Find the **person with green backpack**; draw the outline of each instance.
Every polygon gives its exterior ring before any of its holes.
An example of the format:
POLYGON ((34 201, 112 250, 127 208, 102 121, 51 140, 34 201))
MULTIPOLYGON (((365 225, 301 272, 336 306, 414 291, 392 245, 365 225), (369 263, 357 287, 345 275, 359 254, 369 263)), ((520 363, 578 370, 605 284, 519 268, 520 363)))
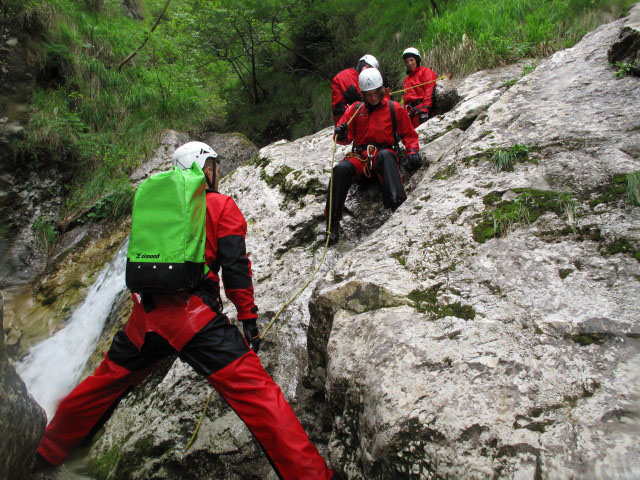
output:
POLYGON ((233 199, 217 192, 219 173, 217 155, 210 146, 200 142, 189 142, 176 150, 172 157, 174 168, 170 171, 153 176, 139 186, 135 196, 125 282, 132 292, 133 310, 125 327, 115 335, 103 361, 92 376, 85 379, 61 402, 40 443, 36 457, 38 467, 56 466, 64 462, 76 445, 96 431, 106 421, 121 399, 152 372, 157 360, 175 353, 199 373, 219 392, 258 440, 279 478, 290 479, 329 479, 334 475, 308 437, 277 385, 265 371, 257 355, 260 343, 256 322, 258 310, 254 302, 251 265, 245 249, 246 221, 233 199), (220 273, 226 296, 236 307, 238 320, 243 323, 243 335, 223 313, 220 291, 220 273))

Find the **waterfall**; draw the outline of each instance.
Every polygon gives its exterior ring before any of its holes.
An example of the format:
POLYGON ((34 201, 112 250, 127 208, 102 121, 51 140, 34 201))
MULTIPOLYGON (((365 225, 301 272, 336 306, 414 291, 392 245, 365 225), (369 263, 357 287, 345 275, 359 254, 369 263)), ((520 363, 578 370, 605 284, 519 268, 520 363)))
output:
POLYGON ((60 401, 77 384, 90 356, 94 350, 114 302, 118 296, 125 288, 125 272, 128 241, 125 241, 116 254, 114 258, 101 272, 89 290, 85 299, 72 314, 65 327, 49 338, 31 348, 28 354, 15 368, 25 383, 29 391, 40 405, 44 408, 50 421, 60 401))

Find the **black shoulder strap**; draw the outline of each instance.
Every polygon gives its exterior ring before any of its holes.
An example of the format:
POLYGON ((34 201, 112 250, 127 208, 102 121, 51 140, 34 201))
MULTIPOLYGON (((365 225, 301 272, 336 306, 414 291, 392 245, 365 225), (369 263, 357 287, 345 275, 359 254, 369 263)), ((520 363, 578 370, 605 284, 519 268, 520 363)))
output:
MULTIPOLYGON (((355 117, 351 120, 354 122, 353 125, 353 138, 352 151, 355 151, 356 149, 355 141, 356 137, 356 132, 357 122, 355 117)), ((360 105, 361 107, 362 102, 357 102, 353 104, 356 112, 359 111, 360 105)))
POLYGON ((391 100, 388 101, 389 106, 392 125, 392 130, 394 142, 394 144, 396 152, 398 151, 398 144, 399 140, 397 132, 397 122, 395 110, 395 102, 391 100))

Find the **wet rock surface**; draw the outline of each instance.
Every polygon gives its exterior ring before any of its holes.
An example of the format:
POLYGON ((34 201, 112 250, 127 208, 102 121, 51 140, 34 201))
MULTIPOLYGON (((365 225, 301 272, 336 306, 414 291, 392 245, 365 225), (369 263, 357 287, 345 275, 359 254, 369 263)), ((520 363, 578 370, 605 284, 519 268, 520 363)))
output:
MULTIPOLYGON (((44 412, 27 391, 26 387, 7 358, 4 342, 4 334, 0 331, 0 452, 0 480, 18 480, 32 478, 30 472, 36 449, 46 425, 46 417, 44 412)), ((0 324, 3 323, 3 298, 0 294, 0 324)))

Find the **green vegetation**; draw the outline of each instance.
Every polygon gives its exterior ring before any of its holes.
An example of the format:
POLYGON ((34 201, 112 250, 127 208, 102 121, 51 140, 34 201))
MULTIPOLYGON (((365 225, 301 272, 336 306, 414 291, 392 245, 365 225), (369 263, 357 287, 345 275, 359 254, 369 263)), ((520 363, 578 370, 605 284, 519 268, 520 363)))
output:
POLYGON ((504 82, 502 85, 503 86, 508 88, 514 85, 521 78, 533 72, 537 66, 537 62, 532 62, 534 63, 529 64, 524 67, 522 72, 518 78, 515 78, 504 82))
POLYGON ((636 171, 631 173, 626 176, 627 188, 627 196, 628 202, 632 205, 636 206, 640 206, 640 171, 636 171))
POLYGON ((438 284, 425 291, 419 290, 414 290, 409 293, 408 297, 414 304, 414 308, 421 313, 428 313, 432 315, 434 319, 443 318, 447 316, 453 316, 467 320, 474 320, 476 312, 471 306, 464 306, 458 302, 442 305, 438 304, 438 293, 443 284, 438 284))
POLYGON ((391 258, 393 258, 398 261, 399 265, 406 266, 408 252, 396 252, 392 254, 391 253, 391 258))
POLYGON ((505 192, 492 192, 483 197, 483 202, 488 208, 482 215, 479 223, 472 228, 473 238, 479 243, 483 243, 489 239, 494 237, 507 235, 511 230, 518 226, 527 225, 534 222, 544 213, 550 211, 554 212, 560 217, 565 211, 563 199, 568 194, 530 189, 519 188, 512 191, 518 195, 511 201, 502 201, 502 197, 505 192))
POLYGON ((155 150, 160 133, 169 128, 194 134, 207 130, 241 131, 260 146, 278 138, 295 138, 322 129, 331 123, 329 91, 331 78, 337 71, 354 65, 363 52, 376 55, 392 87, 399 86, 405 73, 399 54, 410 44, 424 52, 424 63, 439 74, 450 73, 459 76, 522 59, 540 57, 572 45, 595 26, 622 15, 636 0, 499 0, 433 0, 429 3, 411 2, 311 0, 172 0, 154 32, 148 33, 164 7, 165 0, 138 0, 143 21, 127 17, 121 0, 4 0, 0 7, 0 21, 31 36, 29 56, 38 64, 37 85, 31 96, 29 121, 23 138, 11 145, 13 159, 21 165, 33 159, 43 159, 68 174, 67 197, 62 217, 71 217, 90 208, 107 213, 100 201, 117 190, 131 171, 155 150), (143 45, 129 63, 118 68, 124 58, 143 45))
POLYGON ((432 179, 437 180, 445 180, 455 175, 456 171, 456 167, 454 163, 453 163, 433 174, 432 179))
POLYGON ((497 171, 513 171, 514 163, 518 161, 524 161, 528 160, 528 156, 529 148, 521 144, 516 144, 506 149, 498 148, 493 150, 490 160, 494 165, 497 171))
POLYGON ((48 257, 52 252, 56 244, 59 234, 59 233, 55 228, 51 221, 42 217, 38 217, 33 224, 33 229, 37 237, 39 244, 48 257))
POLYGON ((607 204, 625 198, 633 205, 637 205, 638 195, 638 190, 640 182, 640 172, 634 172, 629 174, 619 174, 614 176, 611 180, 609 184, 603 185, 597 188, 595 192, 596 196, 589 202, 589 206, 593 209, 600 204, 607 204))
POLYGON ((614 65, 616 69, 615 78, 623 78, 629 75, 640 75, 640 66, 634 62, 624 63, 626 62, 617 61, 614 65))

